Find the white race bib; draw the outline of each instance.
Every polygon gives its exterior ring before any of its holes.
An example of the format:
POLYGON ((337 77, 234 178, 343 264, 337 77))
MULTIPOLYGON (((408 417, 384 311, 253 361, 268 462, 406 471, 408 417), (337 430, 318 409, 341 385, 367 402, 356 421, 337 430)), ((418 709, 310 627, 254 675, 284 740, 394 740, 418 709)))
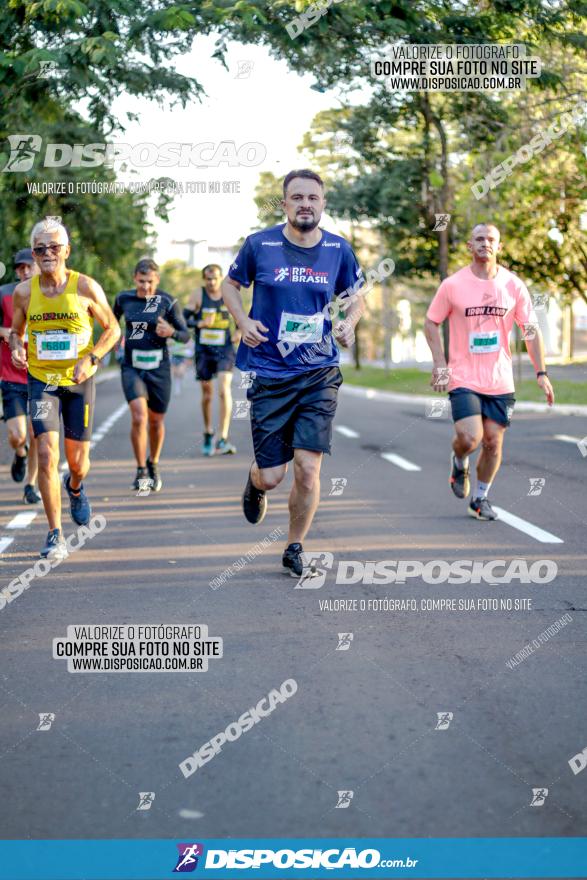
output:
POLYGON ((199 338, 200 344, 207 345, 224 345, 226 337, 226 331, 222 329, 201 328, 199 338))
POLYGON ((475 354, 481 354, 494 353, 500 351, 500 331, 498 329, 488 332, 471 332, 469 335, 469 352, 475 354))
POLYGON ((57 330, 36 333, 36 344, 37 358, 40 360, 68 360, 77 359, 78 354, 78 338, 77 334, 64 332, 57 330))
POLYGON ((278 339, 298 344, 303 343, 313 343, 322 341, 324 320, 324 314, 300 315, 286 312, 282 312, 279 330, 278 339))
POLYGON ((132 349, 132 366, 137 369, 148 370, 156 369, 160 364, 163 357, 163 349, 151 350, 142 350, 132 349))

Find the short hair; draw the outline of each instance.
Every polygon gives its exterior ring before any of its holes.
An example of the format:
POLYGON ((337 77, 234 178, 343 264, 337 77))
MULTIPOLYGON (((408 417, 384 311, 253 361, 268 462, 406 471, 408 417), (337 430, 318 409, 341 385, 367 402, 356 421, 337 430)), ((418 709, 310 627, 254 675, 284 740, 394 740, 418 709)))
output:
POLYGON ((291 181, 296 178, 311 179, 318 183, 320 187, 324 190, 324 183, 321 177, 314 171, 307 169, 302 169, 298 170, 291 170, 285 177, 283 183, 283 196, 286 197, 287 189, 288 186, 291 181))
POLYGON ((134 271, 134 275, 139 274, 146 274, 152 271, 158 274, 160 270, 158 265, 153 259, 147 258, 141 258, 137 263, 134 271))
POLYGON ((207 271, 216 269, 222 276, 222 269, 220 265, 218 264, 207 264, 202 270, 202 277, 204 277, 207 271))
POLYGON ((499 228, 495 222, 482 220, 474 224, 471 229, 471 237, 473 234, 475 229, 480 226, 491 227, 495 228, 498 232, 500 239, 501 235, 499 228))
POLYGON ((61 217, 47 216, 35 224, 31 232, 30 243, 33 249, 37 235, 58 231, 63 244, 69 244, 69 237, 66 228, 61 222, 61 217))

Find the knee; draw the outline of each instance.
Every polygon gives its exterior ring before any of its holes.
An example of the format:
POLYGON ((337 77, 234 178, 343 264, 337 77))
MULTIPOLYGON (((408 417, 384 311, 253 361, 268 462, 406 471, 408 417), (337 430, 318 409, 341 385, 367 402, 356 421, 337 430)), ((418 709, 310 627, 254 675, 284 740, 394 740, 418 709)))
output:
POLYGON ((136 410, 132 409, 131 412, 131 420, 133 428, 141 428, 146 427, 147 420, 147 416, 145 412, 141 410, 136 410))
POLYGON ((312 492, 319 482, 319 471, 315 466, 303 464, 301 465, 297 464, 295 471, 295 479, 297 486, 305 492, 312 492))
POLYGON ((8 436, 9 442, 12 448, 15 449, 23 445, 26 441, 26 433, 22 431, 17 427, 10 427, 8 430, 8 436))
POLYGON ((258 480, 261 484, 261 488, 265 491, 271 490, 277 487, 282 481, 284 477, 284 473, 274 472, 264 472, 260 470, 258 480))
POLYGON ((497 456, 500 454, 502 445, 502 438, 499 436, 491 435, 487 437, 484 437, 482 443, 483 447, 489 455, 493 456, 497 456))
POLYGON ((49 444, 41 443, 38 446, 38 467, 44 471, 51 471, 57 467, 59 459, 59 452, 49 444))
POLYGON ((473 433, 469 432, 460 432, 458 435, 458 440, 462 448, 464 446, 467 453, 475 450, 479 444, 481 438, 477 435, 473 433))

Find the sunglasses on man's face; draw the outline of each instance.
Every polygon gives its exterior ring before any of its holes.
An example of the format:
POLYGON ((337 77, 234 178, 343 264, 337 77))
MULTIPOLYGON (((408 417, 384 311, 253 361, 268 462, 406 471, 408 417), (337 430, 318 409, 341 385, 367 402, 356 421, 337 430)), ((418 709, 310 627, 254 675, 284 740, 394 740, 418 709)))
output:
POLYGON ((43 256, 46 252, 50 252, 52 256, 53 255, 57 255, 62 247, 65 247, 65 245, 60 243, 59 244, 55 243, 55 244, 46 245, 42 245, 36 246, 32 248, 33 253, 38 256, 43 256))

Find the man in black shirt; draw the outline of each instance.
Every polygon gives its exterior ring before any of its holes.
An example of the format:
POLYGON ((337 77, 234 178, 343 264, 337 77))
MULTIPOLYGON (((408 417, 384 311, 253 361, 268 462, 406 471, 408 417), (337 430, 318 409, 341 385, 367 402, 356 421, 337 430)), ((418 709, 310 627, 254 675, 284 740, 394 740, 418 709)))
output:
POLYGON ((176 299, 157 287, 160 278, 158 265, 152 259, 142 259, 137 264, 134 275, 136 288, 118 293, 113 310, 117 320, 124 316, 125 324, 124 357, 121 368, 122 387, 131 412, 131 440, 138 470, 132 487, 138 491, 148 487, 158 492, 162 487, 158 464, 165 434, 164 419, 171 396, 171 375, 167 339, 172 338, 181 342, 189 341, 189 334, 176 299), (149 437, 150 455, 147 459, 147 432, 149 437))

